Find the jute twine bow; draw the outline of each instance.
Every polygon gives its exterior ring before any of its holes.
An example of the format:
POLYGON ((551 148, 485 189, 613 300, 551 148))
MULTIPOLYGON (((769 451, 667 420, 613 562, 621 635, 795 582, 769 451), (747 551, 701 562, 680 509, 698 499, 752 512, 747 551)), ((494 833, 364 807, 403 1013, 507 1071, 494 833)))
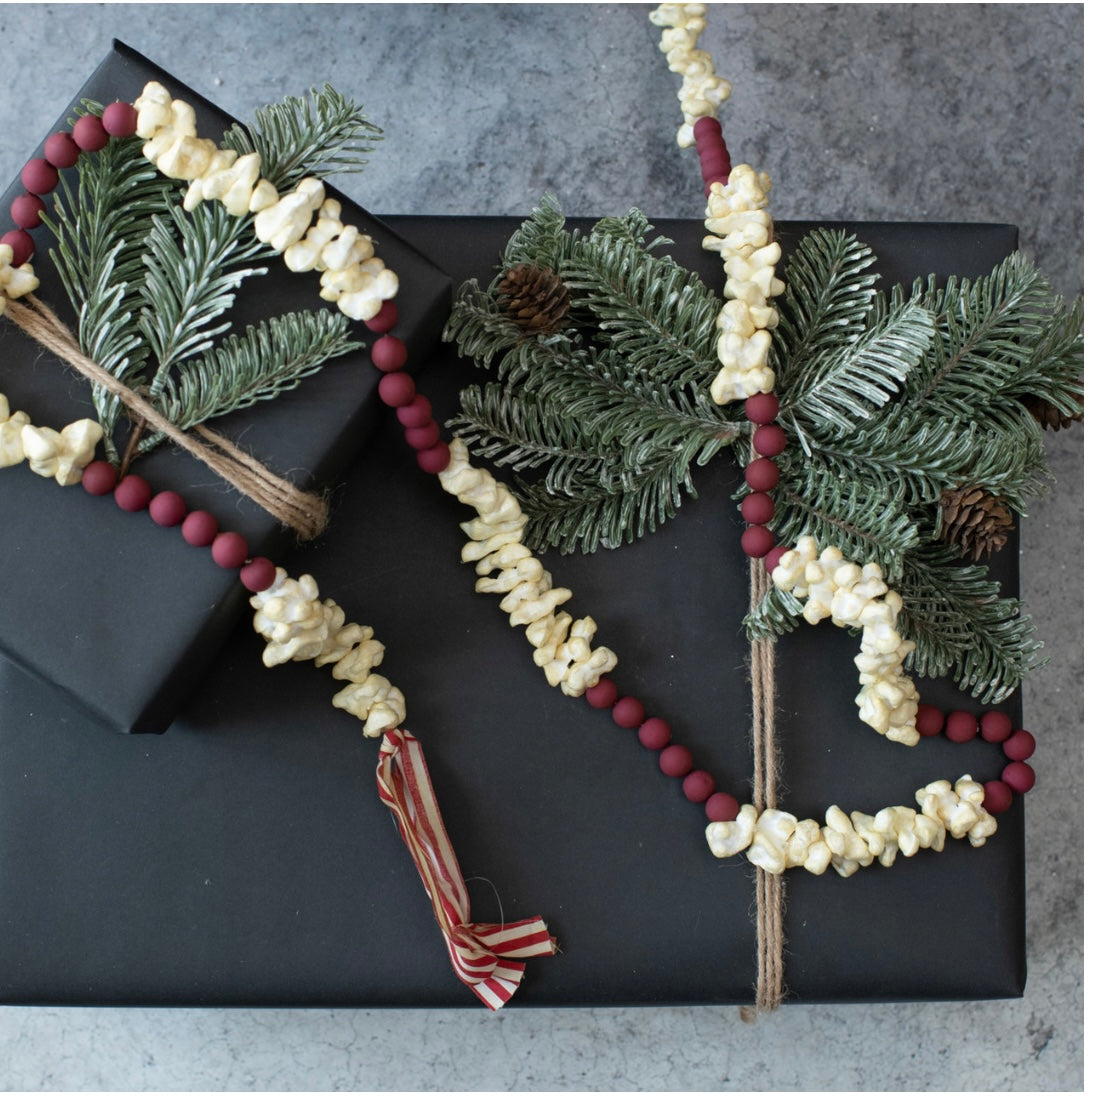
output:
MULTIPOLYGON (((751 645, 751 682, 753 706, 754 804, 759 814, 766 807, 774 807, 777 799, 778 755, 775 732, 775 644, 772 638, 755 639, 751 645)), ((755 1008, 742 1008, 741 1015, 744 1021, 754 1021, 757 1013, 777 1010, 783 997, 783 920, 784 888, 783 877, 757 868, 756 873, 756 897, 757 978, 755 1008)), ((750 567, 750 600, 752 609, 756 609, 764 595, 769 579, 763 560, 753 558, 750 567)))
POLYGON ((84 355, 74 335, 48 306, 32 294, 24 299, 7 301, 7 314, 28 335, 84 376, 119 399, 135 421, 163 434, 200 461, 283 524, 291 528, 305 541, 316 537, 328 524, 328 507, 326 501, 316 494, 303 491, 284 478, 278 477, 258 461, 222 436, 202 426, 195 428, 193 434, 182 430, 156 410, 154 406, 112 374, 84 355))
POLYGON ((489 924, 470 922, 470 902, 457 859, 444 826, 420 742, 405 730, 391 730, 384 734, 377 771, 377 786, 381 801, 390 808, 429 897, 438 924, 444 936, 450 959, 457 976, 492 1010, 500 1009, 514 994, 525 972, 524 958, 553 955, 558 949, 542 918, 534 917, 513 923, 489 924))

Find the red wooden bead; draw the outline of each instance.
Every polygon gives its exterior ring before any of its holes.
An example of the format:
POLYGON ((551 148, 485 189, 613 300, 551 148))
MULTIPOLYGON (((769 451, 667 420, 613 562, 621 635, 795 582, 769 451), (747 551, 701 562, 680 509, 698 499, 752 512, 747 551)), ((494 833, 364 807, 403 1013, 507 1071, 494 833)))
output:
POLYGON ((168 490, 157 493, 149 503, 149 515, 158 526, 171 527, 179 525, 186 516, 188 508, 182 496, 176 492, 168 490))
POLYGON ((1013 801, 1013 791, 1004 781, 992 780, 984 783, 984 798, 981 806, 990 814, 996 816, 1009 809, 1013 801))
POLYGON ((416 398, 416 387, 413 378, 401 370, 385 374, 380 380, 378 387, 378 394, 383 403, 390 407, 401 408, 411 403, 416 398))
POLYGON ((428 449, 436 444, 441 436, 440 426, 432 419, 426 424, 419 427, 406 428, 404 434, 405 439, 412 448, 420 451, 428 449))
POLYGON ((705 179, 728 175, 731 168, 730 157, 724 148, 701 153, 699 157, 701 172, 705 179))
POLYGON ((50 193, 57 186, 59 179, 58 169, 45 158, 33 158, 23 168, 20 176, 22 184, 29 192, 39 195, 50 193))
POLYGON ((1011 788, 1015 793, 1026 794, 1035 785, 1035 773, 1031 766, 1023 761, 1012 761, 1005 766, 1001 774, 1001 780, 1011 788))
POLYGON ((206 547, 211 545, 219 530, 219 525, 215 517, 207 511, 198 510, 190 512, 182 522, 181 531, 183 537, 187 544, 196 547, 206 547))
MULTIPOLYGON (((432 419, 432 407, 427 397, 422 394, 417 394, 409 404, 398 407, 396 414, 399 421, 404 427, 422 427, 432 419)), ((390 377, 399 377, 399 373, 381 378, 381 384, 390 377)))
POLYGON ((713 116, 700 116, 693 125, 693 134, 696 140, 700 141, 712 135, 717 135, 721 136, 722 130, 721 124, 717 118, 713 116))
POLYGON ((129 512, 135 512, 145 509, 148 505, 152 496, 152 491, 147 481, 141 476, 134 474, 128 474, 120 480, 114 490, 114 500, 122 510, 129 512))
POLYGON ((416 456, 418 465, 425 473, 438 474, 446 469, 450 460, 450 453, 448 443, 440 441, 428 449, 418 451, 416 456))
POLYGON ((1029 758, 1035 751, 1035 739, 1029 731, 1021 729, 1015 731, 1002 745, 1003 751, 1007 758, 1013 761, 1023 761, 1029 758))
POLYGON ((672 744, 661 750, 659 757, 659 767, 666 776, 676 778, 682 778, 692 770, 693 764, 692 752, 681 744, 672 744))
POLYGON ((107 105, 103 112, 101 120, 103 128, 108 135, 116 137, 128 137, 135 134, 137 125, 137 111, 132 104, 121 101, 116 101, 107 105))
POLYGON ((23 229, 13 229, 4 234, 0 239, 0 244, 5 244, 11 247, 13 252, 12 266, 18 267, 29 261, 34 253, 34 242, 30 234, 23 229))
POLYGON ((660 750, 667 746, 672 740, 671 726, 663 719, 658 717, 651 717, 642 722, 637 733, 639 741, 645 748, 652 750, 660 750))
POLYGON ((753 558, 765 557, 774 547, 774 536, 766 526, 760 525, 754 525, 746 528, 741 537, 741 545, 746 555, 753 558))
POLYGON ((942 710, 937 707, 921 703, 918 707, 916 721, 916 730, 921 736, 932 737, 938 735, 943 729, 946 719, 942 710))
POLYGON ((81 151, 70 133, 64 132, 59 132, 50 136, 46 141, 44 147, 44 153, 47 160, 56 167, 60 169, 72 167, 77 163, 81 151))
POLYGON ((232 531, 225 531, 217 534, 213 540, 211 548, 211 554, 215 563, 224 568, 233 569, 241 568, 249 556, 249 548, 245 538, 239 533, 232 531))
POLYGON ((944 726, 944 735, 954 743, 964 743, 969 742, 976 737, 978 725, 975 717, 971 713, 964 711, 955 711, 947 715, 944 726))
POLYGON ((730 794, 723 792, 716 792, 709 797, 705 804, 705 814, 710 822, 729 822, 735 820, 740 810, 737 800, 730 794))
POLYGON ((760 457, 748 463, 745 468, 744 475, 747 484, 753 491, 767 492, 775 488, 779 480, 779 469, 775 462, 766 457, 760 457))
POLYGON ((790 551, 788 547, 784 546, 777 546, 768 552, 765 557, 765 566, 766 570, 770 575, 778 566, 783 555, 790 551))
POLYGON ((777 418, 779 411, 779 399, 774 393, 757 393, 747 398, 744 405, 745 417, 755 425, 763 425, 772 423, 777 418))
POLYGON ((1012 723, 1007 714, 1001 711, 990 711, 983 714, 980 719, 980 733, 983 739, 992 743, 1002 743, 1009 737, 1012 731, 1012 723))
POLYGON ((371 358, 375 367, 384 372, 393 372, 402 369, 407 360, 407 352, 406 345, 397 337, 389 335, 383 335, 374 344, 371 351, 371 358))
POLYGON ((686 798, 693 803, 705 803, 716 790, 716 782, 712 775, 706 771, 697 769, 692 771, 685 776, 682 782, 682 788, 686 798))
POLYGON ((73 128, 72 135, 75 142, 82 151, 96 152, 105 147, 109 140, 109 136, 103 126, 101 119, 94 115, 86 115, 77 120, 73 128))
POLYGON ((614 705, 618 696, 618 690, 614 682, 609 677, 602 677, 595 685, 587 688, 584 695, 589 704, 596 709, 608 709, 614 705))
POLYGON ((273 584, 276 578, 276 567, 269 559, 260 556, 248 561, 240 570, 240 581, 247 590, 256 593, 267 589, 273 584))
POLYGON ((756 428, 753 435, 753 445, 756 451, 763 456, 772 457, 782 453, 786 447, 786 435, 783 429, 775 424, 768 424, 756 428))
POLYGON ((20 228, 10 230, 0 237, 0 245, 8 245, 12 250, 11 266, 18 267, 30 260, 34 253, 34 240, 26 230, 20 228))
POLYGON ((375 333, 385 333, 391 330, 398 321, 398 307, 394 301, 388 300, 383 302, 377 314, 364 322, 367 329, 375 333))
POLYGON ((18 196, 11 204, 11 216, 17 227, 24 229, 31 229, 37 227, 41 222, 41 215, 45 208, 45 204, 39 196, 31 194, 25 194, 18 196))
POLYGON ((761 525, 768 523, 774 517, 775 507, 774 502, 770 496, 761 492, 753 492, 743 498, 740 507, 741 513, 746 522, 761 525))
POLYGON ((94 496, 104 496, 113 492, 117 484, 117 473, 114 467, 108 461, 98 460, 90 463, 84 468, 81 479, 82 485, 87 492, 94 496))
POLYGON ((631 696, 625 696, 618 699, 612 709, 612 719, 619 726, 623 728, 638 728, 645 720, 645 710, 642 702, 631 696))

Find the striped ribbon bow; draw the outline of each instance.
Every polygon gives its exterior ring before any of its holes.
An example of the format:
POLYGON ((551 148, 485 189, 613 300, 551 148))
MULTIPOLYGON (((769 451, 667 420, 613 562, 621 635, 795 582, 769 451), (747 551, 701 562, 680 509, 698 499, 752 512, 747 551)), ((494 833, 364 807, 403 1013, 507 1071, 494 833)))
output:
POLYGON ((522 959, 556 953, 556 942, 539 916, 508 924, 470 923, 470 901, 452 845, 443 824, 420 742, 405 730, 392 730, 384 734, 377 772, 378 791, 382 801, 394 812, 403 838, 431 900, 436 919, 444 935, 451 962, 459 978, 492 1010, 500 1009, 514 995, 526 967, 522 959))

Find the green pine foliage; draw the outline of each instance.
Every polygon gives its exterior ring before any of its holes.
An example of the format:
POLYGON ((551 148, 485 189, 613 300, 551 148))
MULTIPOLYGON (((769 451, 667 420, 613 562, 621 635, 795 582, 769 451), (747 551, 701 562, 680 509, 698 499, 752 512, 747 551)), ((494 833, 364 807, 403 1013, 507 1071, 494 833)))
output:
POLYGON ((639 212, 599 222, 587 237, 566 232, 564 219, 554 203, 546 199, 505 247, 502 270, 527 262, 559 273, 567 285, 571 304, 564 329, 532 339, 506 312, 495 291, 501 275, 485 290, 472 281, 459 292, 444 336, 479 365, 496 371, 498 382, 464 391, 454 428, 478 453, 517 470, 538 469, 543 478, 534 484, 519 478, 514 488, 531 520, 525 534, 532 545, 555 545, 566 551, 614 547, 652 530, 677 513, 684 497, 695 493, 690 469, 711 459, 741 433, 741 422, 711 403, 704 387, 716 340, 715 321, 721 304, 699 279, 656 250, 666 241, 650 237, 650 225, 639 212))
MULTIPOLYGON (((190 213, 181 208, 185 184, 164 179, 143 155, 140 137, 112 140, 98 155, 79 158, 75 185, 63 177, 49 223, 57 240, 51 254, 78 318, 78 337, 83 353, 145 395, 162 413, 181 416, 186 427, 288 390, 330 358, 363 345, 349 337, 349 320, 330 310, 292 314, 235 337, 228 335, 237 291, 246 279, 263 275, 275 253, 253 235, 253 216, 234 217, 217 202, 202 202, 190 213), (260 348, 273 357, 259 369, 254 358, 260 348)), ((239 152, 259 151, 263 176, 284 192, 307 174, 357 169, 379 135, 351 101, 328 87, 306 98, 291 98, 258 112, 253 126, 233 126, 224 142, 239 152)), ((108 458, 119 461, 114 433, 122 410, 117 398, 93 386, 93 401, 103 429, 108 458)), ((152 434, 140 442, 144 452, 161 439, 152 434)), ((101 106, 87 101, 85 110, 100 114, 101 106)))
MULTIPOLYGON (((772 528, 779 545, 810 535, 859 562, 877 561, 904 599, 902 629, 916 644, 909 668, 924 676, 952 675, 962 688, 989 704, 1002 700, 1040 659, 1032 624, 1015 599, 1002 599, 985 566, 961 560, 957 550, 940 542, 942 493, 971 484, 987 490, 1017 512, 1048 483, 1042 432, 1023 401, 1045 399, 1066 415, 1082 414, 1082 301, 1069 306, 1053 295, 1043 276, 1023 256, 1012 256, 983 279, 918 280, 908 291, 880 292, 871 249, 846 233, 819 228, 788 259, 772 355, 789 446, 778 459, 781 473, 772 528)), ((690 470, 729 447, 742 465, 751 455, 739 408, 714 406, 707 389, 717 369, 716 320, 723 301, 665 255, 642 213, 600 221, 588 235, 568 231, 558 206, 546 199, 506 245, 500 273, 486 289, 469 282, 459 293, 445 337, 497 379, 464 391, 454 427, 477 454, 513 469, 530 545, 589 551, 630 541, 668 521, 694 491, 690 470), (520 326, 496 291, 504 271, 524 263, 554 271, 567 286, 571 305, 561 330, 534 336, 520 326)), ((773 588, 744 624, 750 636, 784 634, 800 622, 801 601, 773 588)))

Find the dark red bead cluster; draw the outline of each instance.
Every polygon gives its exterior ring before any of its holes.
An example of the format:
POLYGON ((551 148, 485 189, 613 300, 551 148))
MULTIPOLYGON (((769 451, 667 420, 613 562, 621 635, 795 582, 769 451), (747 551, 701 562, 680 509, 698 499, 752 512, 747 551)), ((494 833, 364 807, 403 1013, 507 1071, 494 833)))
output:
POLYGON ((990 814, 997 815, 1009 808, 1013 800, 1013 795, 1028 793, 1035 783, 1035 772, 1027 761, 1035 749, 1035 739, 1029 731, 1014 728, 1007 714, 996 710, 986 712, 979 718, 966 711, 954 711, 946 715, 938 707, 922 704, 918 708, 916 727, 921 736, 932 737, 941 734, 956 744, 970 742, 979 734, 987 742, 1000 744, 1009 762, 1004 766, 999 779, 984 783, 985 795, 983 806, 990 814))
POLYGON ((216 518, 207 511, 189 509, 182 496, 171 489, 155 493, 145 478, 136 474, 128 474, 119 479, 115 468, 104 459, 89 464, 83 471, 82 485, 89 494, 96 496, 112 495, 119 509, 132 513, 147 510, 152 521, 163 527, 180 527, 183 539, 191 546, 210 549, 212 559, 221 567, 239 571, 240 582, 252 593, 264 590, 274 582, 276 571, 274 564, 264 556, 251 557, 246 539, 237 532, 220 530, 216 518))
POLYGON ((705 193, 709 193, 713 183, 726 184, 732 167, 730 158, 718 119, 710 115, 698 118, 692 127, 705 188, 705 193))
POLYGON ((774 537, 767 525, 775 514, 775 503, 770 494, 779 482, 780 470, 774 459, 786 448, 787 439, 784 430, 775 423, 779 410, 779 401, 774 393, 759 393, 745 399, 745 416, 754 426, 752 445, 757 456, 746 465, 743 478, 751 491, 741 501, 740 510, 747 524, 741 539, 743 551, 751 558, 764 558, 766 569, 771 572, 787 549, 776 546, 774 537))
POLYGON ((74 166, 82 152, 100 151, 111 137, 128 137, 136 133, 137 111, 131 104, 119 101, 107 105, 102 116, 86 115, 77 120, 71 133, 61 131, 48 138, 44 146, 44 156, 30 159, 21 171, 21 181, 26 191, 14 199, 10 208, 11 220, 17 226, 0 237, 0 244, 10 245, 13 251, 13 266, 19 267, 31 259, 35 251, 35 244, 30 232, 41 224, 41 216, 47 208, 43 198, 58 186, 60 170, 74 166))
POLYGON ((647 717, 643 702, 632 696, 620 696, 617 687, 611 679, 605 677, 585 692, 585 699, 596 709, 610 710, 613 721, 621 728, 636 729, 639 743, 649 750, 658 752, 659 768, 666 776, 681 780, 684 795, 691 803, 704 804, 707 817, 710 821, 733 821, 740 809, 737 800, 728 793, 718 791, 715 779, 708 771, 695 768, 693 753, 682 744, 674 743, 670 725, 661 717, 647 717))

